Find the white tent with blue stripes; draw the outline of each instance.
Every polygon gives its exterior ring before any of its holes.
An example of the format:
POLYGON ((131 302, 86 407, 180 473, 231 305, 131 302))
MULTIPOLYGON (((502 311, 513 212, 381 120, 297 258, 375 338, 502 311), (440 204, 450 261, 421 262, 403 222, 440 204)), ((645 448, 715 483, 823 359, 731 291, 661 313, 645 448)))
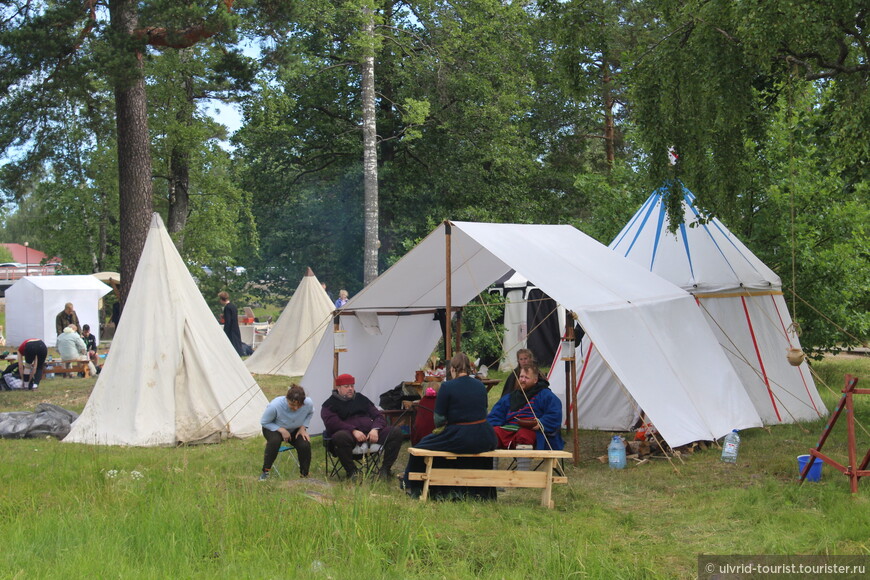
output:
MULTIPOLYGON (((682 187, 683 223, 671 234, 663 196, 668 195, 668 188, 663 187, 652 194, 609 246, 613 251, 685 290, 692 295, 743 385, 761 419, 766 425, 815 420, 828 414, 805 362, 793 367, 787 360, 787 351, 800 346, 783 294, 780 277, 762 262, 717 219, 704 215, 696 208, 694 194, 682 187)), ((595 399, 612 392, 611 383, 618 380, 608 369, 594 343, 584 343, 584 361, 578 370, 578 407, 581 426, 588 425, 590 418, 584 411, 595 399)), ((658 332, 677 333, 684 332, 685 321, 674 320, 672 324, 660 328, 658 332)), ((551 382, 565 384, 560 365, 555 365, 551 382)), ((633 414, 630 405, 624 408, 624 423, 633 414)))

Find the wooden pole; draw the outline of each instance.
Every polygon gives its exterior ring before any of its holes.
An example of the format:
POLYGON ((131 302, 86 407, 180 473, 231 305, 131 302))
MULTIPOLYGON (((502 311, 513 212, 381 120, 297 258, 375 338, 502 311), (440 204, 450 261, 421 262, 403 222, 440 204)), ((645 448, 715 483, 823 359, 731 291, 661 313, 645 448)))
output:
POLYGON ((446 322, 445 327, 445 355, 448 362, 452 357, 452 306, 451 302, 452 288, 451 253, 451 224, 445 220, 445 238, 446 246, 445 250, 446 272, 445 286, 446 290, 445 309, 446 322))
MULTIPOLYGON (((339 372, 339 350, 335 348, 335 344, 334 346, 333 376, 334 380, 338 376, 339 372)), ((333 332, 333 340, 335 340, 335 331, 338 331, 340 328, 340 319, 337 310, 334 317, 333 332)))
MULTIPOLYGON (((579 417, 577 405, 576 378, 576 344, 574 354, 569 360, 566 360, 566 379, 567 385, 566 400, 570 406, 571 410, 569 417, 569 427, 572 433, 572 441, 573 445, 572 456, 575 467, 579 465, 579 417)), ((566 317, 565 340, 573 342, 575 341, 573 312, 566 311, 566 317)))

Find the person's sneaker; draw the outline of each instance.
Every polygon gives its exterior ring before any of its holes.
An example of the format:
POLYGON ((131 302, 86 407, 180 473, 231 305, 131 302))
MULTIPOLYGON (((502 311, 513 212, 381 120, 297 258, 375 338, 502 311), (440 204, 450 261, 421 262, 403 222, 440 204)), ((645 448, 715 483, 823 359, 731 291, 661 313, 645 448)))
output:
POLYGON ((266 481, 269 477, 269 472, 267 471, 263 471, 265 472, 261 472, 260 477, 259 475, 258 481, 266 481))
POLYGON ((391 471, 387 469, 380 469, 378 473, 378 478, 384 481, 389 481, 393 479, 393 475, 391 471))

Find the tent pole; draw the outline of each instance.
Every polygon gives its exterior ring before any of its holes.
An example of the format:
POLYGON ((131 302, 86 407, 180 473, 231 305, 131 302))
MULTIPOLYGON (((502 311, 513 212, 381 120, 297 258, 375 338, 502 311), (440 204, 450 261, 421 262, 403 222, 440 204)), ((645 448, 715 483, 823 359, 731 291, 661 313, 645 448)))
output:
MULTIPOLYGON (((569 428, 572 433, 572 458, 575 466, 579 466, 579 421, 577 403, 577 393, 575 388, 576 382, 576 344, 575 346, 574 355, 565 360, 566 368, 566 399, 571 409, 569 416, 569 428)), ((570 311, 566 311, 565 341, 575 342, 574 325, 574 314, 570 311)))
POLYGON ((446 262, 446 277, 445 281, 446 293, 446 297, 445 302, 446 306, 445 345, 445 358, 448 362, 452 357, 452 310, 451 297, 452 293, 451 266, 451 224, 445 220, 445 238, 446 246, 445 250, 446 262))
MULTIPOLYGON (((339 373, 339 349, 334 348, 333 375, 333 380, 337 377, 339 373)), ((333 337, 334 341, 335 332, 340 330, 340 319, 337 310, 333 318, 334 322, 333 337)))

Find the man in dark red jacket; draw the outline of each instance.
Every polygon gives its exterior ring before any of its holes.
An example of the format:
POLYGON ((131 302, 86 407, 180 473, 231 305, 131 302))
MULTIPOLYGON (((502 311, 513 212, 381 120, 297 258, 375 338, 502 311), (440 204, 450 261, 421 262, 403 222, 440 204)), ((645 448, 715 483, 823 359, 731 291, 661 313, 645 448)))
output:
POLYGON ((386 418, 366 396, 355 392, 355 378, 348 374, 342 374, 335 378, 335 386, 331 396, 321 407, 321 417, 324 423, 326 435, 331 438, 330 446, 345 470, 348 478, 354 478, 357 470, 353 458, 354 449, 379 445, 383 445, 383 453, 379 476, 385 480, 391 477, 391 468, 397 458, 402 443, 403 435, 401 430, 388 428, 386 418))

